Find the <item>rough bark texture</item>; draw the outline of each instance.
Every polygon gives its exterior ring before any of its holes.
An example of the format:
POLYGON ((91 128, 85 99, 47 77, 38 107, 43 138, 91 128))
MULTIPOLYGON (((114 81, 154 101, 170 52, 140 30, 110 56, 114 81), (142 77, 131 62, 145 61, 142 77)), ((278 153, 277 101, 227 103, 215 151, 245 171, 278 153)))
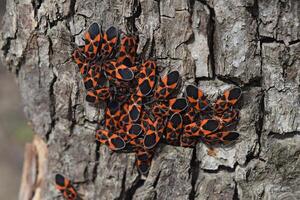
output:
POLYGON ((41 184, 40 192, 32 193, 31 198, 38 194, 45 200, 61 199, 53 184, 54 174, 58 172, 64 174, 76 183, 85 199, 255 199, 300 199, 300 104, 299 100, 300 64, 300 2, 295 0, 204 0, 200 1, 170 0, 101 0, 13 0, 7 2, 7 9, 1 35, 1 56, 10 71, 16 74, 24 104, 25 112, 35 132, 46 142, 48 150, 47 174, 41 184), (156 58, 161 66, 179 70, 185 80, 185 84, 195 82, 212 98, 231 85, 240 85, 244 91, 238 131, 242 134, 239 142, 234 145, 216 148, 214 157, 204 144, 200 144, 194 149, 182 148, 170 146, 162 146, 154 159, 149 175, 145 181, 141 180, 134 166, 134 155, 111 153, 105 146, 98 147, 94 141, 94 133, 97 123, 102 116, 102 111, 84 102, 84 88, 76 66, 69 58, 73 48, 72 44, 80 42, 83 30, 93 21, 97 21, 106 28, 111 25, 139 33, 140 41, 139 52, 156 58))

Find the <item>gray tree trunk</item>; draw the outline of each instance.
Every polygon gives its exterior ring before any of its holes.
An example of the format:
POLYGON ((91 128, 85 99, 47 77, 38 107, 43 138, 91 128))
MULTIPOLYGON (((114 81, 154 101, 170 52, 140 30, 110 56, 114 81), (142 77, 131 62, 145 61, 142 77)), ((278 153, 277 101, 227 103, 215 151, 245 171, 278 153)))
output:
POLYGON ((300 102, 299 97, 300 85, 300 2, 296 0, 189 0, 123 0, 12 0, 7 2, 7 10, 1 32, 1 57, 11 71, 16 74, 23 100, 25 112, 37 136, 34 143, 27 150, 27 154, 34 153, 25 166, 31 166, 31 172, 25 172, 25 185, 31 189, 25 195, 20 195, 20 199, 61 199, 53 184, 55 173, 62 173, 74 181, 85 199, 237 199, 300 199, 300 102), (134 166, 134 154, 113 154, 104 146, 98 147, 94 141, 95 129, 102 115, 102 111, 84 101, 84 87, 76 65, 69 59, 73 48, 72 43, 81 41, 83 31, 94 21, 98 22, 106 28, 112 25, 138 32, 140 40, 139 52, 144 52, 147 57, 154 56, 162 67, 170 66, 180 71, 185 80, 185 84, 196 82, 211 98, 232 84, 242 87, 243 97, 238 128, 242 138, 234 145, 215 148, 212 153, 204 144, 199 144, 193 149, 170 146, 162 146, 153 161, 149 175, 145 181, 141 180, 134 166))

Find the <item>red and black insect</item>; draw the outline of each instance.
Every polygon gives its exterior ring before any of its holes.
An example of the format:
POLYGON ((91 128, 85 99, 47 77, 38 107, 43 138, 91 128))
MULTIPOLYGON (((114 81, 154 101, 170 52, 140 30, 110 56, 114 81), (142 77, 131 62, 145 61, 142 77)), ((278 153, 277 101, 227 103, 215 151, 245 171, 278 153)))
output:
POLYGON ((148 60, 143 63, 142 62, 141 68, 139 72, 136 76, 137 82, 138 80, 137 95, 142 97, 147 96, 151 93, 155 85, 156 75, 156 64, 155 62, 151 60, 148 60))
POLYGON ((117 67, 126 66, 124 67, 130 68, 132 71, 136 72, 137 71, 136 60, 136 53, 138 45, 137 41, 137 37, 136 37, 132 35, 126 35, 122 37, 120 46, 119 51, 117 55, 117 67))
POLYGON ((112 131, 108 130, 100 129, 98 129, 95 136, 97 141, 98 141, 102 144, 104 144, 108 146, 110 150, 116 151, 121 150, 125 148, 126 144, 123 138, 117 134, 112 131))
POLYGON ((239 138, 239 133, 234 131, 223 131, 221 132, 217 132, 212 134, 206 135, 206 136, 202 138, 203 142, 210 145, 221 144, 227 144, 231 143, 235 141, 239 138))
POLYGON ((159 142, 161 138, 164 131, 164 127, 163 118, 157 116, 154 122, 150 119, 149 119, 145 122, 148 123, 148 128, 145 132, 144 143, 145 148, 148 149, 153 149, 159 142))
POLYGON ((122 104, 120 109, 121 115, 120 113, 119 127, 122 127, 120 128, 127 126, 125 125, 130 124, 133 122, 130 120, 129 113, 129 104, 130 103, 126 102, 122 104))
POLYGON ((148 150, 143 149, 139 149, 136 153, 136 164, 138 169, 141 174, 146 175, 149 171, 150 169, 153 156, 153 152, 148 150))
POLYGON ((84 78, 88 72, 90 68, 88 61, 83 52, 83 49, 81 48, 76 48, 73 53, 72 56, 72 57, 74 61, 78 66, 80 73, 84 78))
POLYGON ((131 140, 136 138, 142 134, 143 132, 142 126, 139 124, 127 124, 125 127, 127 137, 131 140))
POLYGON ((182 133, 183 124, 183 120, 181 114, 177 113, 174 113, 170 118, 167 123, 167 125, 165 131, 165 138, 167 142, 167 143, 175 145, 179 145, 180 141, 180 136, 182 133))
POLYGON ((138 137, 130 140, 129 141, 126 146, 127 149, 129 149, 133 152, 135 152, 141 149, 144 149, 144 138, 142 137, 138 137))
POLYGON ((197 111, 203 111, 207 109, 209 105, 209 103, 207 99, 204 95, 202 91, 200 89, 193 85, 188 85, 186 88, 185 95, 186 93, 186 97, 191 107, 192 107, 197 111))
POLYGON ((193 123, 195 120, 196 122, 197 117, 197 113, 196 113, 194 108, 190 106, 189 105, 182 116, 183 116, 183 124, 186 125, 193 123))
POLYGON ((129 139, 127 133, 125 129, 117 129, 113 131, 110 132, 113 134, 118 136, 122 138, 126 144, 125 145, 125 147, 120 150, 122 150, 126 148, 126 145, 129 141, 129 139))
POLYGON ((118 128, 119 122, 121 115, 120 106, 118 102, 114 101, 110 101, 109 103, 108 101, 107 107, 106 107, 104 116, 105 118, 105 126, 110 130, 116 130, 117 126, 118 128))
POLYGON ((130 123, 129 112, 129 106, 128 102, 125 102, 121 105, 120 110, 120 119, 118 123, 118 127, 122 128, 126 126, 126 125, 130 123))
POLYGON ((178 86, 180 81, 180 76, 178 71, 172 71, 165 76, 159 79, 157 87, 155 91, 154 96, 157 100, 164 100, 169 98, 171 94, 173 94, 178 86))
POLYGON ((217 99, 214 105, 214 111, 217 113, 222 113, 227 110, 229 109, 237 103, 240 98, 242 94, 242 90, 238 87, 235 87, 225 91, 222 96, 217 99))
POLYGON ((185 134, 181 135, 180 140, 180 146, 185 147, 187 147, 192 148, 196 146, 196 144, 200 141, 195 138, 186 136, 187 135, 183 135, 185 134))
POLYGON ((102 57, 104 58, 108 58, 113 54, 114 50, 116 47, 118 43, 119 37, 119 32, 117 28, 112 26, 113 27, 108 28, 106 32, 103 35, 101 42, 101 48, 99 51, 102 57))
POLYGON ((55 178, 56 188, 58 190, 61 192, 66 200, 75 200, 80 199, 78 194, 74 187, 72 185, 70 180, 66 178, 62 175, 60 174, 56 174, 55 178))
POLYGON ((128 101, 129 96, 128 98, 128 96, 121 93, 115 93, 113 99, 121 103, 123 103, 127 101, 128 101))
POLYGON ((220 126, 220 125, 218 120, 210 119, 204 119, 199 122, 200 129, 200 133, 201 135, 205 135, 205 136, 210 134, 218 130, 220 126))
POLYGON ((132 92, 131 93, 132 88, 134 88, 136 87, 132 85, 131 82, 127 81, 125 81, 117 79, 112 79, 112 77, 109 81, 109 84, 113 94, 112 96, 112 100, 113 99, 119 102, 119 103, 123 103, 128 102, 128 101, 130 97, 132 92))
POLYGON ((105 74, 101 69, 100 66, 94 64, 92 65, 91 65, 89 70, 85 77, 83 79, 86 90, 95 89, 95 90, 100 89, 103 87, 108 86, 108 80, 105 74))
POLYGON ((193 122, 184 126, 184 132, 183 132, 185 137, 199 137, 200 135, 200 126, 199 122, 193 122))
POLYGON ((188 104, 186 98, 182 97, 183 98, 173 98, 169 100, 169 110, 170 112, 168 113, 179 113, 184 111, 188 106, 188 104))
POLYGON ((187 136, 192 137, 196 137, 205 136, 210 134, 213 133, 218 130, 220 125, 218 120, 210 119, 205 119, 198 122, 194 122, 184 127, 184 134, 187 136))
POLYGON ((153 124, 152 119, 150 117, 151 113, 150 115, 150 111, 149 113, 148 110, 143 110, 145 111, 141 113, 140 119, 141 125, 144 131, 145 131, 149 128, 149 124, 153 124))
POLYGON ((98 50, 101 44, 102 36, 101 29, 97 23, 92 23, 88 29, 88 30, 84 35, 84 39, 85 43, 84 48, 84 52, 86 56, 87 59, 93 59, 97 56, 98 50))
POLYGON ((86 96, 86 101, 90 103, 96 104, 100 102, 101 101, 105 101, 109 99, 110 99, 111 95, 111 92, 109 87, 105 86, 105 87, 100 88, 96 90, 92 89, 88 90, 86 96))
POLYGON ((157 101, 152 103, 150 108, 152 113, 153 113, 154 116, 161 117, 167 117, 169 112, 169 108, 166 102, 159 102, 157 101))
POLYGON ((125 81, 129 81, 133 79, 134 78, 134 74, 132 70, 126 66, 124 65, 117 66, 117 65, 116 61, 109 61, 103 64, 105 71, 111 78, 116 79, 122 80, 125 81))
POLYGON ((131 121, 135 122, 139 119, 141 111, 142 111, 142 98, 139 96, 134 95, 136 94, 132 94, 129 102, 129 107, 128 109, 129 113, 129 117, 131 121))
POLYGON ((138 37, 130 34, 126 34, 114 27, 108 28, 106 32, 102 32, 101 26, 93 22, 84 35, 85 44, 75 49, 72 56, 80 71, 86 91, 86 101, 93 103, 104 101, 107 106, 105 110, 102 128, 96 131, 96 140, 108 146, 111 150, 121 152, 136 152, 136 164, 139 171, 142 175, 146 175, 150 168, 155 149, 161 141, 173 145, 185 147, 194 147, 200 141, 210 145, 217 144, 225 144, 239 139, 239 134, 233 130, 238 120, 238 111, 234 108, 242 94, 241 88, 236 87, 228 90, 211 105, 209 101, 200 89, 194 85, 188 85, 185 89, 184 97, 177 97, 181 83, 181 78, 178 71, 172 71, 161 77, 157 74, 161 72, 153 59, 145 60, 137 59, 142 55, 137 55, 138 37))
POLYGON ((226 127, 230 126, 230 125, 238 120, 238 112, 236 110, 232 109, 231 110, 227 110, 220 114, 216 114, 213 118, 219 120, 220 124, 220 129, 226 127))

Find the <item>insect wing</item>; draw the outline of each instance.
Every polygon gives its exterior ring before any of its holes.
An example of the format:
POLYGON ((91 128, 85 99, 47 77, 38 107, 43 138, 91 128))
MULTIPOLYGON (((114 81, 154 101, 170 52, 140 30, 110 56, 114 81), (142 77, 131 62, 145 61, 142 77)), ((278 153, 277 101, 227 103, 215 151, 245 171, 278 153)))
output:
POLYGON ((175 99, 170 99, 169 102, 169 110, 173 113, 178 113, 184 111, 188 106, 186 99, 187 98, 173 98, 175 99))
POLYGON ((148 151, 143 149, 141 149, 136 152, 136 164, 138 169, 140 173, 144 175, 148 173, 150 169, 153 156, 153 152, 152 151, 148 151))
POLYGON ((138 136, 142 134, 143 130, 141 126, 142 125, 136 124, 127 124, 126 127, 127 135, 130 139, 134 139, 138 137, 138 136))
POLYGON ((201 134, 205 135, 205 136, 210 134, 218 130, 220 126, 220 124, 218 120, 212 119, 203 119, 205 120, 201 120, 199 125, 200 127, 201 134))
POLYGON ((86 58, 93 59, 97 54, 99 46, 100 48, 101 38, 101 30, 100 26, 96 23, 92 23, 89 28, 87 32, 85 33, 84 38, 85 42, 84 49, 85 55, 88 57, 86 58))
POLYGON ((170 96, 175 90, 178 86, 179 84, 180 76, 178 71, 172 71, 165 76, 159 79, 159 82, 155 92, 155 98, 158 99, 168 99, 170 96))
POLYGON ((141 102, 142 104, 142 98, 138 96, 134 95, 132 95, 130 100, 129 109, 129 116, 131 121, 136 122, 139 118, 141 113, 142 107, 141 102))
POLYGON ((60 191, 63 195, 66 200, 75 200, 78 196, 77 192, 73 186, 72 185, 69 179, 66 178, 60 174, 56 174, 55 179, 56 185, 56 189, 60 191))
POLYGON ((141 65, 141 69, 140 71, 136 77, 138 81, 137 94, 139 96, 148 96, 152 91, 155 85, 156 75, 156 64, 154 61, 148 60, 141 65))
POLYGON ((186 91, 185 93, 188 101, 190 105, 191 106, 198 111, 203 111, 207 109, 209 105, 209 103, 201 90, 197 87, 193 85, 189 85, 186 87, 186 91))
POLYGON ((118 42, 119 32, 117 28, 112 26, 104 33, 101 46, 101 51, 100 51, 102 56, 106 58, 110 56, 113 52, 113 51, 116 46, 118 42))
POLYGON ((122 137, 121 137, 117 134, 112 132, 112 131, 100 129, 98 129, 96 133, 96 140, 103 144, 107 145, 109 148, 110 149, 114 151, 121 150, 124 148, 125 148, 126 144, 122 137))
POLYGON ((166 129, 166 140, 171 143, 173 143, 179 141, 179 137, 182 131, 183 124, 183 120, 181 115, 178 113, 174 113, 170 118, 168 121, 166 129))
POLYGON ((204 137, 204 142, 211 145, 218 144, 227 144, 231 143, 235 141, 239 138, 239 133, 234 131, 222 131, 224 132, 219 132, 208 135, 204 137))
POLYGON ((161 138, 163 131, 163 127, 162 123, 161 118, 157 118, 155 122, 153 123, 149 118, 148 122, 148 126, 149 128, 150 129, 146 130, 144 140, 144 145, 146 149, 151 149, 155 147, 159 142, 161 138))

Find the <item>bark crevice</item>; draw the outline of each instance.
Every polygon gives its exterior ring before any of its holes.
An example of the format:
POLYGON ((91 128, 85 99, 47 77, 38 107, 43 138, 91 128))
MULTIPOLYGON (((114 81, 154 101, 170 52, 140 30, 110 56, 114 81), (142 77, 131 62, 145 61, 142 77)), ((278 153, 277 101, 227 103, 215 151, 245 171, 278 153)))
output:
POLYGON ((300 131, 295 131, 289 132, 279 133, 273 132, 271 131, 268 135, 268 137, 276 139, 283 140, 293 138, 300 135, 300 131))
POLYGON ((123 199, 126 200, 132 200, 134 196, 136 193, 136 191, 144 185, 145 180, 144 180, 140 178, 142 177, 138 176, 131 186, 132 187, 129 187, 126 191, 123 199))
POLYGON ((200 170, 200 162, 201 161, 197 160, 197 152, 195 148, 194 147, 191 160, 190 165, 190 169, 189 176, 191 180, 191 184, 192 188, 190 193, 189 196, 189 200, 193 200, 195 199, 197 194, 196 185, 199 176, 200 170))

